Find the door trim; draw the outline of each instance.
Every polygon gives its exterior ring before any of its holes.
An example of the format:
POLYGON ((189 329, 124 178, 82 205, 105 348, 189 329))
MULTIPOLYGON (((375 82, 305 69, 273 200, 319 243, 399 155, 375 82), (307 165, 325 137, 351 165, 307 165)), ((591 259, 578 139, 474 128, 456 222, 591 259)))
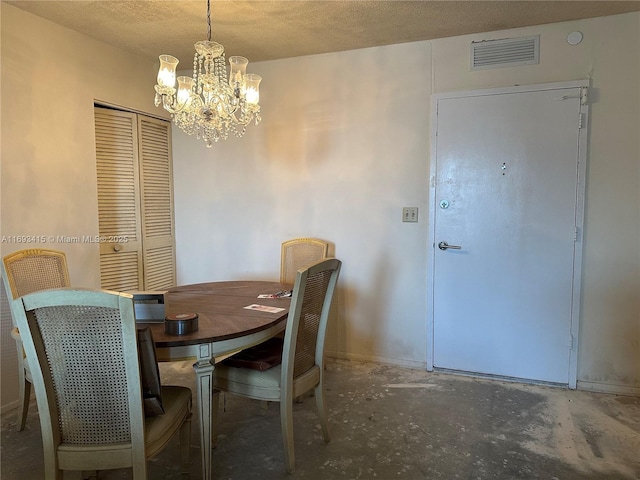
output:
MULTIPOLYGON (((589 80, 585 80, 505 87, 433 94, 431 100, 430 165, 429 188, 429 216, 427 252, 427 303, 426 307, 427 317, 427 371, 434 371, 434 316, 435 264, 436 244, 435 233, 436 199, 438 101, 445 99, 542 91, 572 88, 580 89, 589 87, 589 80)), ((585 95, 580 104, 580 113, 582 117, 582 126, 579 130, 578 139, 578 155, 575 221, 576 229, 576 239, 574 243, 572 301, 570 328, 571 339, 566 340, 572 344, 569 350, 568 386, 573 390, 577 387, 578 354, 580 322, 581 292, 585 190, 588 132, 589 124, 588 118, 589 110, 585 95)))

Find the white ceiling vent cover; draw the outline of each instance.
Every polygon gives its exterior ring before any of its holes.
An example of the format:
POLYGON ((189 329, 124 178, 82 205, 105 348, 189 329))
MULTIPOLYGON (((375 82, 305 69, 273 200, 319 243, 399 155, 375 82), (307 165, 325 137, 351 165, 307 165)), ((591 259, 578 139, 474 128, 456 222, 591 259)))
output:
POLYGON ((525 37, 494 40, 489 40, 471 43, 471 70, 478 70, 505 67, 539 64, 539 35, 525 37))

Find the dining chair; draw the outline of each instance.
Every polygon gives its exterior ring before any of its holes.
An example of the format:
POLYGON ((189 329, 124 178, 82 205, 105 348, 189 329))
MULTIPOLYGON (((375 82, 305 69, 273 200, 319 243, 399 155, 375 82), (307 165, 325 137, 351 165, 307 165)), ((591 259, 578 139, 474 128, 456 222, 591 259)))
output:
MULTIPOLYGON (((70 283, 65 253, 60 251, 45 249, 25 249, 10 254, 4 257, 2 263, 2 275, 7 295, 12 299, 37 291, 52 288, 69 287, 70 283)), ((18 362, 19 398, 18 425, 19 431, 24 430, 27 418, 32 384, 28 363, 26 362, 19 331, 16 327, 15 319, 13 319, 13 328, 10 335, 15 339, 18 362)))
MULTIPOLYGON (((302 268, 312 263, 329 257, 329 243, 323 240, 315 238, 302 237, 289 240, 282 243, 281 254, 281 264, 280 283, 293 284, 298 269, 302 268)), ((334 300, 329 317, 332 321, 335 321, 336 315, 335 311, 336 303, 334 300)), ((303 398, 301 395, 295 398, 297 402, 302 402, 303 398)), ((307 394, 312 396, 312 391, 307 394)), ((277 335, 282 337, 282 334, 277 335)))
POLYGON ((192 394, 189 388, 178 386, 162 386, 162 414, 145 418, 133 297, 129 294, 98 290, 64 288, 32 293, 11 301, 11 309, 20 330, 33 381, 41 424, 46 480, 61 480, 64 472, 132 468, 133 480, 147 479, 147 459, 154 456, 169 443, 174 434, 180 432, 183 467, 188 467, 192 394))
MULTIPOLYGON (((329 244, 321 239, 305 237, 301 237, 284 241, 281 245, 281 259, 280 282, 290 285, 294 283, 296 274, 299 269, 319 260, 324 259, 328 257, 329 244)), ((300 402, 302 401, 302 396, 295 399, 300 402)), ((277 336, 283 338, 283 332, 277 336)))
MULTIPOLYGON (((282 360, 280 364, 269 357, 265 363, 271 362, 271 367, 254 367, 263 363, 255 361, 264 345, 258 345, 233 356, 217 365, 214 371, 214 387, 221 391, 259 400, 280 402, 281 427, 287 471, 293 472, 295 467, 293 435, 293 398, 314 389, 317 409, 325 442, 330 440, 324 391, 324 343, 330 307, 342 262, 334 257, 316 262, 297 271, 282 346, 282 360), (251 359, 253 367, 243 366, 245 357, 251 359)), ((214 415, 217 415, 216 400, 214 400, 214 415)))
POLYGON ((281 249, 281 260, 280 283, 293 284, 296 276, 297 270, 317 261, 328 257, 329 243, 316 238, 296 238, 282 242, 281 249))

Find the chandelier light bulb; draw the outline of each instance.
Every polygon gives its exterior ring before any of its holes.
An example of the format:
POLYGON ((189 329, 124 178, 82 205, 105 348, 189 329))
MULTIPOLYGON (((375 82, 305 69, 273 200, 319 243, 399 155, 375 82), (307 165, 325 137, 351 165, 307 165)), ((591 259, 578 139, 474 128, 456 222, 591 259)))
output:
POLYGON ((190 102, 192 94, 193 86, 193 78, 185 76, 179 76, 178 79, 178 91, 176 96, 179 108, 183 108, 187 107, 190 102))
POLYGON ((244 57, 238 56, 232 56, 229 58, 230 70, 230 74, 229 83, 232 88, 242 85, 248 63, 248 59, 244 57))
POLYGON ((253 105, 257 105, 259 102, 259 85, 262 79, 260 75, 254 74, 246 74, 245 77, 245 96, 246 102, 253 105))
POLYGON ((176 79, 176 68, 179 61, 178 59, 170 55, 162 55, 159 57, 160 61, 160 66, 157 77, 157 82, 160 87, 169 88, 174 88, 176 79))

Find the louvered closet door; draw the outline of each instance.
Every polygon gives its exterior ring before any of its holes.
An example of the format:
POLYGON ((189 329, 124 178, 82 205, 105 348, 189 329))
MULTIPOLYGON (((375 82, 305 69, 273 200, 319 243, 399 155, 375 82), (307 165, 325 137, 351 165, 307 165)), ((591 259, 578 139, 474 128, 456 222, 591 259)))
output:
POLYGON ((175 285, 175 251, 172 185, 172 169, 170 135, 170 126, 169 122, 138 116, 141 190, 144 280, 144 289, 149 290, 165 290, 175 285))
POLYGON ((101 282, 103 288, 120 291, 163 290, 175 285, 175 253, 174 238, 170 128, 169 122, 154 119, 131 113, 95 107, 99 215, 101 282))
POLYGON ((99 229, 101 239, 100 250, 101 284, 102 288, 120 291, 143 290, 142 241, 140 219, 137 125, 136 114, 105 109, 95 107, 95 114, 99 229))

